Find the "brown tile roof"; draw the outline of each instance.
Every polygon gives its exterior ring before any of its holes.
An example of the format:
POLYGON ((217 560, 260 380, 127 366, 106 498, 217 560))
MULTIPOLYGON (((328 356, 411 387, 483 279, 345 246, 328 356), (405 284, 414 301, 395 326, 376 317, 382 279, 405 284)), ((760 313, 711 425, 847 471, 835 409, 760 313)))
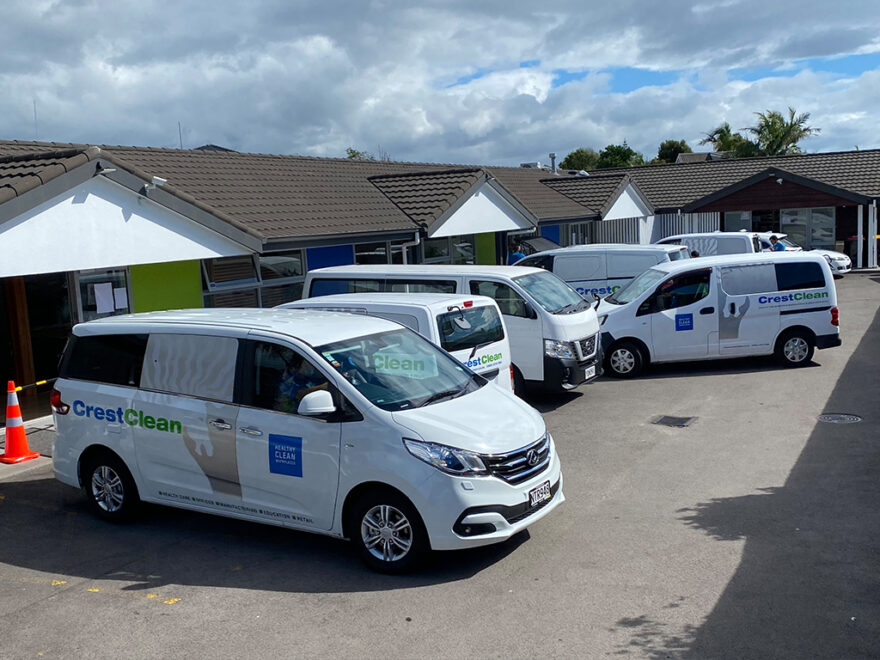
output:
POLYGON ((569 178, 547 179, 541 180, 544 184, 556 191, 570 198, 591 211, 598 217, 602 217, 608 210, 624 187, 631 181, 631 177, 623 172, 615 172, 603 175, 600 171, 594 175, 569 178))
POLYGON ((426 227, 437 220, 480 181, 486 179, 486 172, 477 168, 431 172, 379 175, 368 178, 373 185, 415 222, 426 227))
POLYGON ((100 151, 95 148, 75 149, 48 151, 39 153, 27 152, 0 157, 0 203, 8 201, 46 183, 51 180, 96 158, 100 151))

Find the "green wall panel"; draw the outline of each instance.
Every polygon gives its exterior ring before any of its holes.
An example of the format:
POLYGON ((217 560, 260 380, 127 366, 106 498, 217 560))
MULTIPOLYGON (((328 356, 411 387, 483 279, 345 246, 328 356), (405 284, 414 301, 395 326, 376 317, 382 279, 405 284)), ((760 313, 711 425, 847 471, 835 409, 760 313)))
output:
POLYGON ((131 266, 129 268, 133 311, 140 312, 187 308, 199 308, 203 307, 200 265, 198 260, 131 266))
POLYGON ((495 233, 489 232, 487 233, 476 234, 475 238, 476 248, 476 260, 478 265, 496 265, 495 248, 495 233))

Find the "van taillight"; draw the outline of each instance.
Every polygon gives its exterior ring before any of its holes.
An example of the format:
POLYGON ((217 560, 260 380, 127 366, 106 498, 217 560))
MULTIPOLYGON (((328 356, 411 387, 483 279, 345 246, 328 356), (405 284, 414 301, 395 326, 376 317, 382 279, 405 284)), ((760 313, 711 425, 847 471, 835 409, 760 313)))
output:
POLYGON ((61 392, 58 390, 53 388, 50 395, 50 405, 54 412, 65 416, 70 410, 70 406, 63 402, 61 398, 61 392))
POLYGON ((831 308, 831 324, 834 326, 839 326, 839 308, 835 306, 831 308))
POLYGON ((513 367, 512 363, 509 367, 509 371, 511 383, 515 390, 515 380, 513 367))
POLYGON ((465 308, 469 308, 473 307, 473 303, 474 304, 472 300, 468 301, 464 301, 464 303, 463 304, 465 308))

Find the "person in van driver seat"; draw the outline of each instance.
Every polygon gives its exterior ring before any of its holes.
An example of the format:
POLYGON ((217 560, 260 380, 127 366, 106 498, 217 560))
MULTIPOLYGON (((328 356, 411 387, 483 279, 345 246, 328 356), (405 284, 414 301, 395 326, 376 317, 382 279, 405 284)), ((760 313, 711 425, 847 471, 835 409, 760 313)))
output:
POLYGON ((786 249, 784 244, 780 242, 778 238, 774 235, 771 235, 769 239, 771 246, 771 251, 783 251, 786 249))
POLYGON ((301 399, 310 392, 322 389, 327 389, 328 383, 322 374, 313 367, 309 361, 299 356, 294 356, 292 360, 286 364, 285 368, 281 375, 275 400, 275 407, 278 411, 295 413, 301 399))

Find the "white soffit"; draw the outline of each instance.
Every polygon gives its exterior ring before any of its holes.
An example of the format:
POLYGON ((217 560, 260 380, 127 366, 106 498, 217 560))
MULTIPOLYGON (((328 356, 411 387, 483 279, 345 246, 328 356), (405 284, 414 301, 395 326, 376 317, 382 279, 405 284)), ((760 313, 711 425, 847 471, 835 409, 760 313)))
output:
POLYGON ((449 217, 443 222, 429 227, 428 238, 439 238, 458 235, 491 232, 510 231, 534 228, 533 223, 506 200, 486 182, 449 217))
POLYGON ((94 178, 0 225, 0 277, 202 259, 217 257, 251 254, 252 250, 103 177, 94 178))
POLYGON ((601 220, 609 220, 625 218, 652 216, 651 210, 645 205, 640 196, 632 186, 631 184, 627 184, 618 197, 601 220))

